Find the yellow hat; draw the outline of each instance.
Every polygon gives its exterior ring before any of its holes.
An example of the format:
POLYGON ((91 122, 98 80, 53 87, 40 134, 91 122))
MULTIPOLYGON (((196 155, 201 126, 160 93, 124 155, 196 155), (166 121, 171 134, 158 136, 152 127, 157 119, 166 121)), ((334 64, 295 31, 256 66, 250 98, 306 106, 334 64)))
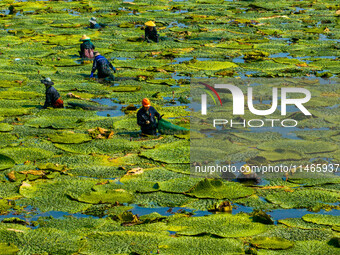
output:
POLYGON ((89 37, 85 35, 83 35, 80 39, 80 41, 86 40, 90 40, 90 37, 89 37))
POLYGON ((145 23, 146 26, 155 27, 156 25, 153 21, 149 21, 145 23))

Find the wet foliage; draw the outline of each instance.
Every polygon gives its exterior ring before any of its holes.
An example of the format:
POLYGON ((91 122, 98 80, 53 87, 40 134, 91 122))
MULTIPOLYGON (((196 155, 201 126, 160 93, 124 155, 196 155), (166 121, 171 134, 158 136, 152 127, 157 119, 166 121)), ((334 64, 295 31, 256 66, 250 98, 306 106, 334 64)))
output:
MULTIPOLYGON (((251 77, 284 78, 282 82, 256 90, 257 107, 265 109, 272 87, 299 86, 311 90, 313 97, 307 105, 313 115, 306 118, 290 111, 287 116, 299 119, 299 128, 285 136, 275 129, 259 133, 232 129, 220 139, 210 137, 216 148, 210 151, 199 145, 208 160, 223 154, 226 161, 236 163, 307 164, 311 162, 339 163, 339 63, 340 51, 339 4, 335 1, 224 1, 220 0, 154 1, 139 0, 129 1, 23 1, 5 0, 0 3, 0 254, 245 254, 339 254, 339 179, 329 175, 314 179, 292 171, 284 181, 280 175, 258 185, 190 176, 190 140, 204 136, 195 123, 190 123, 190 86, 191 79, 234 77, 246 86, 251 77), (100 53, 110 60, 117 69, 114 82, 108 83, 89 78, 92 61, 83 61, 78 57, 79 39, 84 34, 88 35, 100 53), (164 116, 164 125, 173 131, 162 130, 158 137, 142 137, 136 122, 136 114, 144 97, 150 98, 153 106, 164 116), (39 80, 51 77, 65 104, 66 109, 42 109, 45 89, 39 80), (149 20, 155 20, 160 37, 159 44, 143 42, 143 24, 149 20), (88 20, 93 16, 106 27, 90 30, 88 20), (273 215, 280 211, 297 210, 278 220, 273 215)), ((252 115, 246 111, 245 118, 252 115)))

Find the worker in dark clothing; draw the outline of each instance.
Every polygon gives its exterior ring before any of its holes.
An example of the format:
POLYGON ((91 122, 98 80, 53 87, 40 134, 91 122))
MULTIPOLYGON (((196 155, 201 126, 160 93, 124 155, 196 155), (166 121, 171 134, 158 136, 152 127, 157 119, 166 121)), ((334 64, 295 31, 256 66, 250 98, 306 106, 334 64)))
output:
POLYGON ((159 42, 159 37, 156 29, 156 25, 153 21, 149 21, 144 24, 146 25, 145 32, 145 40, 149 43, 150 43, 150 39, 151 40, 157 43, 159 42))
POLYGON ((103 28, 107 26, 106 24, 99 23, 98 24, 96 19, 97 18, 93 17, 89 20, 90 24, 90 28, 93 29, 99 29, 103 28))
POLYGON ((157 134, 157 130, 158 122, 156 121, 156 117, 158 121, 162 118, 155 108, 151 106, 150 100, 146 98, 145 97, 142 101, 142 107, 137 113, 137 123, 141 128, 142 134, 152 135, 156 135, 157 134))
POLYGON ((64 108, 63 101, 60 96, 60 95, 57 90, 53 87, 54 83, 52 82, 50 78, 46 78, 40 81, 45 85, 46 89, 46 99, 43 108, 51 107, 56 108, 64 108))
POLYGON ((113 80, 113 76, 110 69, 112 69, 116 74, 116 69, 105 57, 101 56, 99 52, 94 52, 95 59, 93 61, 93 65, 91 73, 90 78, 93 78, 94 77, 94 73, 97 69, 98 71, 98 77, 99 79, 106 78, 112 78, 113 80))
POLYGON ((94 17, 93 17, 89 20, 90 24, 90 28, 93 29, 98 29, 102 28, 97 22, 96 18, 94 17))
POLYGON ((81 58, 85 58, 92 59, 94 58, 94 51, 95 47, 91 41, 90 37, 83 35, 80 40, 80 41, 84 42, 80 45, 80 51, 79 53, 81 58))

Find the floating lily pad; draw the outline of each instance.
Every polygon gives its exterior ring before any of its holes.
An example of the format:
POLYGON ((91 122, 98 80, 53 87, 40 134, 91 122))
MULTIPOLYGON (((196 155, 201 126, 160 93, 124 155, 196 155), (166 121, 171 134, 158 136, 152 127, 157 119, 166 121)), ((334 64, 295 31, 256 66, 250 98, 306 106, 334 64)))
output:
POLYGON ((148 150, 144 152, 141 153, 141 155, 154 160, 163 162, 168 163, 189 163, 189 153, 190 149, 188 146, 188 142, 186 141, 178 141, 180 142, 176 142, 168 144, 161 145, 154 149, 148 150))
POLYGON ((117 202, 122 203, 128 203, 132 202, 133 198, 132 194, 122 189, 115 189, 117 190, 101 191, 91 191, 93 192, 83 194, 79 196, 73 198, 80 202, 88 203, 93 204, 101 204, 108 203, 113 204, 117 202))
POLYGON ((23 248, 23 252, 30 253, 28 254, 44 253, 44 252, 52 254, 70 253, 74 253, 78 251, 84 244, 81 235, 76 235, 65 231, 61 231, 57 229, 53 228, 40 228, 35 231, 28 232, 25 236, 25 239, 27 243, 23 248))
POLYGON ((290 191, 286 191, 280 190, 267 192, 270 193, 266 197, 267 200, 275 204, 279 205, 283 208, 311 208, 315 206, 320 205, 327 203, 334 203, 338 201, 340 195, 334 192, 327 191, 309 188, 307 189, 297 189, 290 191))
POLYGON ((295 151, 291 151, 282 149, 277 149, 273 151, 269 151, 261 152, 257 156, 264 157, 266 160, 271 161, 292 160, 299 160, 303 158, 300 154, 295 151))
POLYGON ((258 147, 261 150, 271 151, 274 150, 280 150, 285 147, 285 150, 293 151, 297 151, 297 152, 310 154, 315 153, 329 152, 337 150, 337 146, 334 144, 326 142, 314 142, 299 140, 283 140, 279 141, 274 142, 276 143, 269 142, 260 144, 258 147))
POLYGON ((287 254, 287 252, 291 253, 292 254, 307 254, 312 253, 313 255, 334 254, 338 253, 339 249, 333 246, 329 245, 325 242, 317 241, 299 241, 294 243, 294 247, 288 250, 278 251, 261 250, 257 253, 260 255, 272 255, 287 254))
POLYGON ((237 67, 237 65, 233 63, 229 62, 210 61, 196 61, 192 63, 191 63, 188 64, 189 69, 190 68, 201 70, 218 70, 232 68, 237 67))
POLYGON ((340 226, 340 216, 327 215, 313 214, 307 214, 302 217, 302 218, 304 221, 309 222, 316 223, 316 224, 332 226, 334 225, 336 226, 340 226))
POLYGON ((169 238, 167 235, 156 233, 139 232, 131 231, 114 231, 110 232, 101 232, 93 233, 87 236, 87 241, 86 252, 91 254, 100 252, 102 254, 127 254, 141 252, 145 254, 153 253, 157 253, 159 243, 169 238))
POLYGON ((93 139, 87 134, 75 133, 68 132, 64 132, 62 133, 50 134, 49 137, 50 138, 52 142, 56 143, 69 144, 77 144, 90 141, 93 139))
POLYGON ((185 177, 181 178, 177 178, 166 181, 160 182, 158 182, 159 188, 159 190, 166 192, 177 193, 183 193, 190 189, 193 186, 199 182, 201 180, 198 178, 188 177, 185 177))
POLYGON ((0 123, 0 132, 8 132, 13 130, 13 126, 7 123, 0 123))
POLYGON ((0 243, 0 253, 3 254, 10 255, 14 255, 18 253, 19 251, 18 247, 17 247, 14 245, 10 243, 0 243))
POLYGON ((92 153, 105 154, 115 154, 124 152, 128 152, 137 151, 140 147, 140 145, 131 141, 127 139, 121 138, 113 138, 111 139, 107 139, 103 140, 99 139, 93 140, 89 142, 78 144, 54 144, 54 146, 65 151, 78 154, 88 154, 92 153))
POLYGON ((222 237, 241 237, 250 236, 254 235, 259 234, 267 230, 267 226, 259 223, 255 223, 251 221, 248 215, 240 214, 236 215, 226 214, 217 214, 215 215, 210 215, 206 217, 191 217, 189 218, 181 216, 182 217, 175 217, 169 221, 169 230, 178 232, 176 233, 182 235, 194 236, 202 234, 211 234, 216 235, 222 237))
POLYGON ((304 229, 316 229, 325 228, 325 226, 324 226, 309 222, 307 222, 300 218, 290 218, 286 219, 280 220, 278 222, 285 225, 289 227, 294 227, 304 229))
POLYGON ((73 118, 69 117, 56 117, 52 119, 48 117, 39 117, 41 118, 36 118, 28 121, 27 120, 26 125, 33 127, 42 128, 47 128, 51 127, 57 129, 72 129, 77 127, 81 121, 78 119, 73 118))
MULTIPOLYGON (((54 155, 54 153, 50 151, 37 148, 17 147, 5 147, 7 148, 0 149, 0 153, 11 158, 17 163, 23 163, 26 161, 32 161, 40 159, 48 158, 54 155)), ((10 159, 6 159, 7 163, 8 161, 7 166, 10 165, 11 160, 10 159)))
POLYGON ((88 180, 63 177, 59 177, 52 180, 38 180, 34 182, 23 182, 20 188, 20 194, 26 198, 19 200, 20 204, 34 206, 38 208, 42 211, 64 211, 73 213, 82 211, 90 207, 92 204, 83 203, 73 200, 67 194, 80 195, 85 193, 93 187, 98 181, 91 179, 88 180))
POLYGON ((229 182, 224 182, 218 179, 204 179, 198 183, 191 189, 186 193, 199 198, 204 198, 227 199, 233 199, 237 198, 246 197, 252 195, 254 191, 250 188, 246 187, 239 183, 229 182))
POLYGON ((196 199, 193 199, 189 197, 182 194, 174 194, 162 192, 154 192, 150 193, 138 194, 136 196, 135 203, 136 203, 144 207, 154 208, 157 207, 175 207, 184 206, 184 205, 194 201, 196 199))
POLYGON ((10 168, 14 166, 15 165, 15 161, 11 158, 7 156, 0 154, 0 170, 2 170, 10 168))
POLYGON ((41 96, 40 94, 34 92, 30 92, 14 91, 1 91, 0 94, 0 99, 20 100, 25 99, 32 99, 41 96))
POLYGON ((211 253, 220 254, 243 254, 243 247, 241 242, 237 240, 229 238, 220 239, 203 237, 187 237, 181 236, 183 237, 178 237, 172 238, 167 241, 160 243, 159 248, 160 254, 181 254, 185 255, 198 254, 213 254, 211 253))
POLYGON ((30 114, 31 110, 26 108, 11 109, 7 108, 0 108, 0 116, 6 117, 11 116, 19 116, 26 115, 30 114))
POLYGON ((283 238, 271 237, 273 238, 267 237, 256 237, 251 240, 251 244, 257 248, 273 250, 286 250, 291 248, 294 246, 294 242, 292 242, 283 238))
POLYGON ((5 214, 7 214, 8 210, 13 206, 9 203, 9 201, 5 199, 1 199, 0 202, 0 215, 5 214))

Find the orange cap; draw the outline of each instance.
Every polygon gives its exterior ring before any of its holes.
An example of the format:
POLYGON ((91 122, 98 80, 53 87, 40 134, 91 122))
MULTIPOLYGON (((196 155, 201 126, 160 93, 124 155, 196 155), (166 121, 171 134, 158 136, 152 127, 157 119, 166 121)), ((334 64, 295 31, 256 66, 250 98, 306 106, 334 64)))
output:
POLYGON ((148 98, 144 98, 142 101, 142 105, 145 106, 150 106, 151 104, 150 100, 148 98))

